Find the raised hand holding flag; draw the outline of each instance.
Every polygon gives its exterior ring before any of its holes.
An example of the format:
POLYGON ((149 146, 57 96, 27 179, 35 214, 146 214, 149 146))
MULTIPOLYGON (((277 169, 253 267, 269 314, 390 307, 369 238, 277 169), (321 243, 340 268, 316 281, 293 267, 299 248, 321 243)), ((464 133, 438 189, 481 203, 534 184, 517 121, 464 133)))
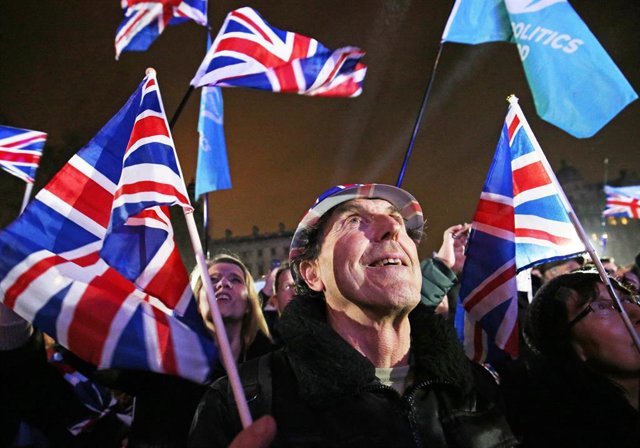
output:
POLYGON ((242 87, 279 92, 289 92, 307 95, 351 97, 358 96, 362 91, 362 84, 366 71, 366 66, 358 61, 366 54, 360 49, 351 46, 331 51, 314 39, 296 33, 285 31, 272 27, 253 8, 245 7, 233 11, 228 14, 222 27, 191 83, 195 87, 205 86, 242 87))

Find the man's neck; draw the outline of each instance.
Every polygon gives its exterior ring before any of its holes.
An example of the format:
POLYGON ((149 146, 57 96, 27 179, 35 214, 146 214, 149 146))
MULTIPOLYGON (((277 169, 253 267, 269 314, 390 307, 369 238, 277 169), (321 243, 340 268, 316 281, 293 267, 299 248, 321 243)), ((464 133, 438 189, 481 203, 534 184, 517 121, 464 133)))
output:
POLYGON ((374 319, 361 312, 356 318, 343 311, 334 310, 328 307, 327 313, 329 325, 348 343, 370 361, 376 368, 408 365, 409 361, 410 339, 410 324, 406 313, 392 318, 374 319))

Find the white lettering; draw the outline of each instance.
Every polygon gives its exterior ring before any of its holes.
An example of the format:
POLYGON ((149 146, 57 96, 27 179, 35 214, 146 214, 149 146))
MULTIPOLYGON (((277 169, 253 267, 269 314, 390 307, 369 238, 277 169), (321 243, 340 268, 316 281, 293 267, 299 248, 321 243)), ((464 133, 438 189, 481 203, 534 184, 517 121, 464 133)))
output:
POLYGON ((571 37, 570 36, 566 34, 562 34, 555 38, 551 43, 551 47, 555 49, 562 49, 564 48, 564 44, 559 42, 564 41, 570 41, 571 37))
POLYGON ((517 44, 518 52, 519 50, 520 57, 522 61, 526 61, 525 60, 529 54, 530 50, 530 46, 526 45, 517 44))
POLYGON ((567 46, 563 48, 563 51, 568 54, 575 53, 573 52, 577 51, 579 46, 584 44, 584 41, 580 39, 574 38, 568 42, 567 46))

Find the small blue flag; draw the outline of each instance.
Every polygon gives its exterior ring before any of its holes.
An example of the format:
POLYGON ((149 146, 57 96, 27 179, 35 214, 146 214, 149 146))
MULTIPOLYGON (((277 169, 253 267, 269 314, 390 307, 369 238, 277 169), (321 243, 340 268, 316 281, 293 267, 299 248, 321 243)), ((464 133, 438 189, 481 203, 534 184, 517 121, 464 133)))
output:
POLYGON ((540 117, 578 138, 591 137, 603 127, 624 108, 638 97, 635 91, 598 41, 566 0, 486 0, 482 2, 475 0, 457 0, 442 37, 443 41, 475 44, 490 41, 502 40, 516 43, 534 99, 537 112, 540 117))
POLYGON ((196 198, 207 192, 232 188, 226 150, 226 145, 223 126, 223 108, 222 93, 220 87, 203 87, 202 91, 198 131, 200 135, 196 177, 196 198))

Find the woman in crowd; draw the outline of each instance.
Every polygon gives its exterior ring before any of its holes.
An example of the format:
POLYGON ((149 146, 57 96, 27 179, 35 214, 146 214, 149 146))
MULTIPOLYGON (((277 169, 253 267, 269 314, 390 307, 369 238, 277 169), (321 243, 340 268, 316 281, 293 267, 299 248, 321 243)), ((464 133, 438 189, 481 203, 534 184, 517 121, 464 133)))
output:
MULTIPOLYGON (((513 409, 516 414, 514 429, 522 433, 524 447, 640 447, 640 415, 638 411, 640 388, 640 354, 597 272, 582 270, 559 276, 546 284, 539 290, 529 308, 525 330, 525 336, 534 353, 530 361, 528 394, 513 409)), ((640 328, 640 306, 637 296, 612 279, 619 297, 636 331, 640 328)))

